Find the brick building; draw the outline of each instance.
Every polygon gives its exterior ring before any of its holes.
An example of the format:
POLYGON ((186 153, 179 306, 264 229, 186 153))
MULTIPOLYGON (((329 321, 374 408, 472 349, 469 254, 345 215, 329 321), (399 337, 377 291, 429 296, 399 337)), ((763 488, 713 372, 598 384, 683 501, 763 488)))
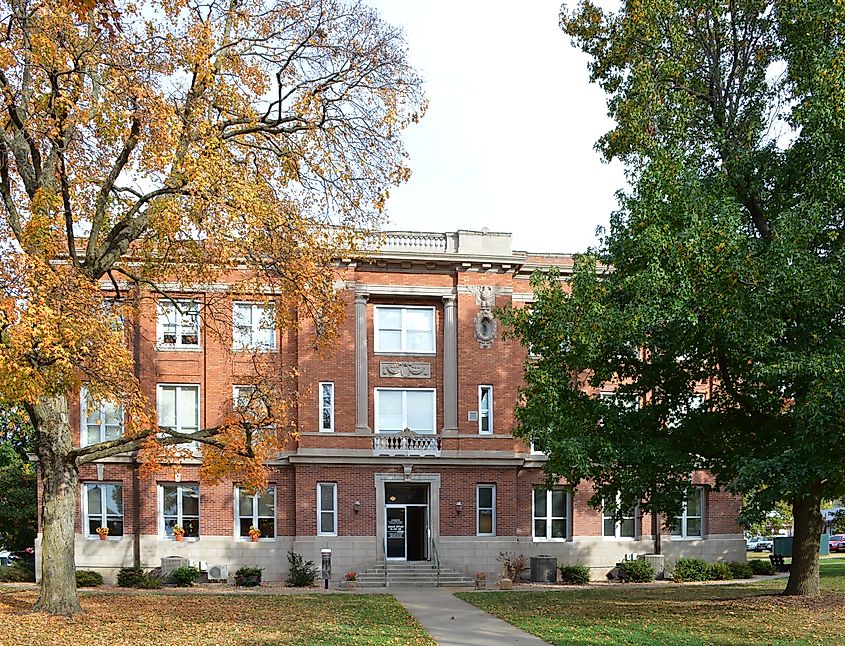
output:
MULTIPOLYGON (((202 316, 193 316, 188 303, 203 301, 208 292, 186 293, 183 312, 164 301, 145 305, 135 326, 138 375, 148 397, 157 403, 161 424, 185 431, 209 426, 249 388, 239 382, 238 347, 262 346, 268 362, 297 367, 296 442, 269 464, 270 486, 266 493, 248 494, 230 480, 211 485, 199 482, 197 459, 153 479, 139 479, 131 456, 119 456, 84 466, 76 538, 77 567, 99 569, 108 575, 138 559, 144 567, 157 567, 164 556, 179 555, 201 564, 227 564, 230 574, 243 565, 263 567, 265 580, 282 580, 287 574, 287 552, 292 549, 317 562, 322 548, 333 550, 333 579, 385 562, 438 561, 464 574, 501 571, 496 558, 504 550, 526 555, 553 554, 563 563, 586 562, 599 577, 626 553, 652 553, 651 519, 635 511, 620 523, 587 506, 589 486, 581 486, 573 496, 566 488, 543 489, 543 458, 511 434, 524 349, 499 335, 492 308, 531 301, 529 278, 534 268, 556 264, 565 272, 572 258, 512 251, 510 234, 461 231, 454 233, 389 233, 379 252, 365 261, 339 260, 336 279, 347 306, 340 341, 331 356, 319 357, 311 348, 312 329, 281 333, 262 324, 262 305, 233 301, 230 338, 206 334, 202 316), (171 529, 178 524, 186 530, 185 541, 175 542, 171 529), (263 531, 260 540, 252 542, 246 532, 253 524, 263 531), (101 525, 112 529, 107 541, 100 541, 95 531, 101 525)), ((677 530, 662 537, 663 552, 669 561, 683 555, 733 560, 744 558, 744 542, 736 521, 740 500, 712 487, 707 474, 696 474, 696 487, 677 530)), ((74 417, 82 444, 110 438, 121 432, 122 414, 117 406, 82 406, 77 401, 74 417)))

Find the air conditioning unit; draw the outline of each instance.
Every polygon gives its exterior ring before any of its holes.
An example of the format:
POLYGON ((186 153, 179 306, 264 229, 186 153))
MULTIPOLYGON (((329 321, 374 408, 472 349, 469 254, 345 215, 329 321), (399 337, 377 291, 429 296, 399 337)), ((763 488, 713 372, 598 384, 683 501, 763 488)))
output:
POLYGON ((161 557, 161 571, 162 577, 167 578, 175 570, 181 567, 188 566, 189 564, 189 560, 179 556, 161 557))
POLYGON ((207 572, 208 580, 211 581, 228 580, 228 566, 225 564, 220 564, 218 565, 209 565, 207 572))

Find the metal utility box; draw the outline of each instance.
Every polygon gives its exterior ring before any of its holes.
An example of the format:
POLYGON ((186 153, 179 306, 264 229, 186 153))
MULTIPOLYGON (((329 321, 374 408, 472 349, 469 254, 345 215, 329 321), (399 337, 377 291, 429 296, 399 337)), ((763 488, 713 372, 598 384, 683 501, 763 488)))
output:
MULTIPOLYGON (((773 549, 772 554, 785 557, 792 557, 793 540, 793 536, 782 536, 773 538, 773 549)), ((820 555, 829 555, 829 534, 820 534, 819 551, 820 555)))
POLYGON ((530 558, 530 563, 531 581, 537 583, 555 583, 557 579, 557 557, 546 555, 535 556, 530 558))
POLYGON ((161 557, 161 573, 163 578, 168 578, 174 570, 179 569, 177 568, 188 566, 190 563, 188 559, 178 556, 161 557))

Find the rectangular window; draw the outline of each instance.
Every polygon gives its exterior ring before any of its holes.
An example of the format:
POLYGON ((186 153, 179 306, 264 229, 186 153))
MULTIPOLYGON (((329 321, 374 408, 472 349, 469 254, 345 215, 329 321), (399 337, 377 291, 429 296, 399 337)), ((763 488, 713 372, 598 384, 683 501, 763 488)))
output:
POLYGON ((276 350, 276 331, 275 310, 274 306, 269 304, 241 303, 235 302, 233 306, 233 346, 234 350, 251 349, 276 350))
POLYGON ((245 419, 254 422, 267 419, 269 414, 268 403, 262 393, 253 385, 233 385, 233 405, 235 410, 243 415, 245 419))
POLYGON ((478 392, 478 421, 479 425, 478 429, 480 434, 493 434, 493 387, 490 385, 480 385, 478 392))
POLYGON ((639 400, 636 395, 628 394, 618 394, 614 391, 609 391, 607 392, 600 392, 599 396, 602 400, 606 400, 621 408, 629 410, 639 410, 639 400))
POLYGON ((158 326, 157 341, 160 346, 175 348, 200 348, 200 342, 199 329, 200 325, 199 314, 199 305, 196 301, 184 300, 173 302, 161 299, 158 306, 158 326))
POLYGON ((173 528, 177 526, 183 528, 185 537, 199 538, 199 530, 200 509, 199 500, 199 484, 172 484, 172 485, 159 485, 159 497, 160 501, 159 520, 162 536, 169 539, 174 537, 173 528))
POLYGON ((334 383, 330 382, 319 382, 319 432, 334 432, 334 383))
POLYGON ((334 483, 318 483, 317 488, 317 534, 321 536, 336 536, 338 532, 337 523, 337 485, 334 483))
POLYGON ((92 400, 86 388, 82 387, 80 396, 81 414, 81 445, 87 446, 110 440, 118 439, 123 435, 124 425, 124 416, 122 406, 112 402, 92 400))
POLYGON ((123 511, 122 484, 104 483, 89 483, 84 485, 83 501, 84 531, 89 538, 98 537, 96 530, 100 527, 108 527, 108 537, 123 537, 123 511))
POLYGON ((617 520, 614 515, 614 511, 620 504, 620 497, 617 495, 616 501, 612 500, 604 505, 603 514, 603 536, 609 538, 634 538, 636 535, 636 507, 626 510, 624 515, 621 520, 617 520))
POLYGON ((374 393, 376 433, 397 433, 407 428, 418 433, 434 433, 436 420, 435 389, 393 389, 377 388, 374 393))
POLYGON ((433 307, 406 307, 376 306, 374 310, 375 322, 375 352, 388 353, 403 353, 430 354, 435 352, 435 311, 433 307))
POLYGON ((675 518, 671 533, 673 537, 682 538, 703 538, 703 503, 704 491, 702 487, 694 487, 690 489, 686 498, 681 516, 675 518))
MULTIPOLYGON (((199 385, 168 385, 158 384, 158 406, 159 426, 184 434, 191 434, 199 431, 199 385)), ((186 443, 185 447, 194 450, 198 449, 198 443, 186 443)))
POLYGON ((477 485, 477 536, 495 536, 496 531, 495 526, 496 490, 495 485, 489 484, 477 485))
POLYGON ((533 493, 533 537, 535 541, 552 540, 565 540, 567 536, 568 493, 562 489, 554 489, 534 488, 533 493))
POLYGON ((237 528, 238 536, 243 539, 250 539, 249 529, 254 526, 260 530, 260 539, 273 539, 276 534, 276 487, 271 485, 265 491, 252 493, 236 486, 235 499, 237 503, 237 528))

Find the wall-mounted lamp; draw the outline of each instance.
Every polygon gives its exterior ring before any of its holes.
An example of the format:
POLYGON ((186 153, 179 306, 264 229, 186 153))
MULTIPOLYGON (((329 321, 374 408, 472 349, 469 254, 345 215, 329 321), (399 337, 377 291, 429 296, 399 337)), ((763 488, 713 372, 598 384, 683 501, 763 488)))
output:
POLYGON ((463 506, 462 502, 461 501, 457 501, 455 504, 456 511, 459 515, 461 513, 463 506))
POLYGON ((359 499, 356 499, 353 504, 353 509, 355 513, 359 512, 361 508, 361 503, 359 499))

